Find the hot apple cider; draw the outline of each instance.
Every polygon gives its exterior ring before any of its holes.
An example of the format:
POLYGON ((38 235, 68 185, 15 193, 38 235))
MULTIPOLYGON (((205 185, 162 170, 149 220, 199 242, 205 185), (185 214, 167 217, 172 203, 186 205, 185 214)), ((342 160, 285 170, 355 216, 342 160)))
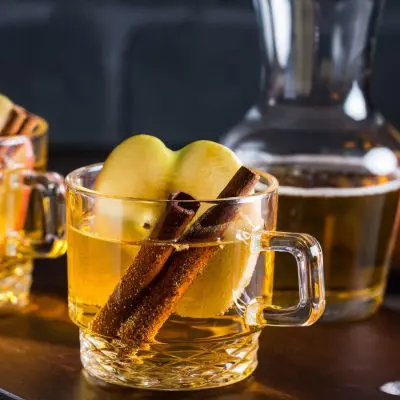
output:
MULTIPOLYGON (((128 139, 113 151, 103 166, 97 165, 75 171, 68 177, 68 255, 69 307, 71 319, 81 328, 81 356, 84 367, 90 374, 109 382, 131 386, 164 389, 191 389, 221 386, 243 379, 255 370, 259 331, 269 318, 262 311, 271 304, 273 277, 273 253, 269 250, 289 251, 297 240, 291 236, 286 240, 274 233, 276 218, 276 181, 268 175, 263 176, 241 165, 235 154, 221 145, 206 141, 195 142, 176 152, 170 150, 158 139, 144 134, 128 139)), ((316 296, 315 307, 302 314, 302 325, 316 321, 323 309, 323 282, 319 280, 308 293, 316 296)), ((321 278, 318 244, 307 237, 314 247, 312 258, 318 273, 313 275, 321 278)), ((279 318, 274 310, 270 321, 279 318)), ((286 324, 293 324, 294 316, 286 324)))

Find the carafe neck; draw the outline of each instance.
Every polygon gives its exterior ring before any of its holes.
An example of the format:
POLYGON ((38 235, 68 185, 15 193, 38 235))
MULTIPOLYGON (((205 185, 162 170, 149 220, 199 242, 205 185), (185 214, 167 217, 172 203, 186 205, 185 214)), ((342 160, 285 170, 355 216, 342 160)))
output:
POLYGON ((366 110, 370 108, 369 99, 369 81, 376 37, 376 28, 382 6, 382 0, 254 0, 257 17, 260 28, 262 52, 261 85, 261 94, 258 107, 262 114, 266 109, 279 103, 292 103, 319 106, 345 104, 350 98, 366 110))

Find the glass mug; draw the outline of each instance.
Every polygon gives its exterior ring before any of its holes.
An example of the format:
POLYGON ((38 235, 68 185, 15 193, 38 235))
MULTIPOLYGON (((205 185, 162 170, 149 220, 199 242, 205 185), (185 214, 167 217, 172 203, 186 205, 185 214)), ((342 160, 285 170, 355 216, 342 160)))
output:
POLYGON ((65 232, 65 189, 62 177, 55 173, 45 173, 33 171, 35 160, 32 144, 27 136, 15 136, 13 137, 0 137, 0 314, 7 314, 19 309, 27 304, 32 280, 32 258, 50 258, 59 256, 65 253, 66 247, 65 232))
POLYGON ((26 129, 29 124, 29 115, 33 116, 32 114, 24 110, 23 115, 17 116, 13 114, 14 119, 18 120, 18 126, 6 127, 4 132, 3 130, 0 135, 4 137, 23 136, 29 138, 32 144, 34 156, 34 169, 38 171, 45 171, 47 166, 48 144, 48 124, 46 120, 39 116, 35 115, 34 114, 34 128, 26 129))
POLYGON ((90 375, 110 383, 140 388, 179 390, 219 387, 239 381, 250 375, 257 366, 258 337, 263 326, 304 326, 313 324, 323 313, 325 302, 321 249, 317 241, 307 234, 275 232, 277 209, 277 180, 263 172, 254 194, 249 196, 195 201, 187 195, 166 200, 145 200, 123 197, 101 195, 95 188, 96 179, 103 167, 100 163, 73 171, 67 178, 68 280, 70 317, 80 329, 81 358, 84 368, 90 375), (271 305, 273 286, 273 255, 275 251, 290 253, 298 263, 300 302, 294 307, 282 309, 271 305), (160 228, 177 206, 186 210, 196 209, 197 213, 188 229, 192 231, 200 214, 206 231, 222 232, 211 240, 207 235, 189 241, 187 232, 181 239, 174 240, 160 228), (138 292, 136 285, 138 272, 146 263, 156 270, 159 260, 165 256, 168 260, 159 273, 138 292), (224 209, 238 211, 228 223, 214 215, 224 209), (195 274, 197 266, 206 260, 201 273, 195 274), (206 224, 205 215, 215 217, 206 224), (154 240, 154 231, 160 233, 154 240))

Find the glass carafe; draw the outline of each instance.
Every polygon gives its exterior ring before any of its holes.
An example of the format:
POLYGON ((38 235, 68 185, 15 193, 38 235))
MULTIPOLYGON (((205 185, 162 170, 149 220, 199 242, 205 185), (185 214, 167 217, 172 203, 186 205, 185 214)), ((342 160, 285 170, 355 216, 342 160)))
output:
MULTIPOLYGON (((324 320, 352 320, 364 318, 376 311, 382 300, 385 288, 388 268, 394 244, 399 198, 400 176, 398 166, 399 134, 371 105, 368 91, 378 22, 384 2, 372 0, 254 0, 259 26, 262 48, 261 91, 257 104, 251 108, 243 120, 226 135, 222 142, 236 151, 245 164, 264 169, 277 177, 281 184, 278 223, 279 230, 308 232, 318 238, 323 247, 327 303, 324 320)), ((298 278, 294 267, 282 257, 278 257, 275 264, 274 292, 283 306, 298 302, 297 282, 298 278)))

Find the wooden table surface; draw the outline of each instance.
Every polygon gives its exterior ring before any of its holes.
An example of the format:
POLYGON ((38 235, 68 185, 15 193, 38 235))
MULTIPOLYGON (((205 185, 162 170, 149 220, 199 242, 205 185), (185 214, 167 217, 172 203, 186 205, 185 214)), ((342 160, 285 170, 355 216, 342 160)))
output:
MULTIPOLYGON (((66 271, 65 258, 51 261, 36 262, 32 302, 28 309, 19 315, 0 319, 0 399, 47 400, 88 400, 183 399, 254 400, 258 399, 305 400, 388 400, 397 398, 379 391, 381 385, 389 381, 400 380, 400 296, 396 295, 387 299, 386 304, 373 318, 362 322, 342 324, 327 324, 319 323, 309 328, 266 328, 261 336, 259 355, 259 366, 254 376, 240 383, 224 388, 193 392, 161 392, 121 389, 117 387, 101 385, 86 378, 81 369, 79 354, 78 329, 68 320, 66 304, 66 271)), ((72 156, 54 153, 50 167, 63 173, 82 164, 83 155, 72 156)), ((389 282, 389 291, 399 291, 399 274, 389 282)), ((85 152, 86 163, 101 160, 104 156, 96 154, 89 157, 85 152)))
POLYGON ((389 400, 396 397, 379 392, 379 387, 386 382, 400 379, 400 309, 400 298, 394 298, 394 310, 384 306, 377 315, 367 321, 344 324, 327 324, 319 323, 309 328, 266 328, 261 336, 261 345, 259 353, 259 366, 254 376, 241 383, 224 388, 193 392, 162 392, 120 389, 112 386, 103 386, 86 378, 82 371, 79 356, 78 330, 68 319, 65 298, 40 294, 35 294, 28 310, 22 314, 0 319, 0 390, 6 399, 41 400, 83 400, 188 399, 252 400, 260 399, 305 400, 380 400, 389 400))

